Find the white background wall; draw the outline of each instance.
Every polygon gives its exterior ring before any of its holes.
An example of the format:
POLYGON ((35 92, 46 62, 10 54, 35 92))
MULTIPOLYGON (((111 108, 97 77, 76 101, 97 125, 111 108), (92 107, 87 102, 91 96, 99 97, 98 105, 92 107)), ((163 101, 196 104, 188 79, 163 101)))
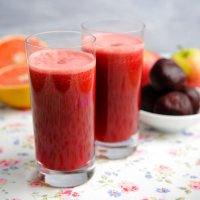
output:
POLYGON ((90 19, 97 19, 118 18, 129 19, 138 18, 145 22, 146 26, 146 32, 145 36, 146 48, 159 52, 173 52, 177 50, 177 45, 181 45, 184 47, 200 47, 200 0, 0 0, 0 35, 19 33, 30 34, 42 31, 57 29, 79 29, 81 22, 90 19))

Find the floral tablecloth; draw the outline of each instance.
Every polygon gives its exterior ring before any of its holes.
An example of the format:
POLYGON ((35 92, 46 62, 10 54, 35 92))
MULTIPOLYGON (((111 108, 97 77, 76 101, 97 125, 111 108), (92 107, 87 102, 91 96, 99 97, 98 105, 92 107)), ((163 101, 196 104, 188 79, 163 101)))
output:
POLYGON ((87 183, 81 186, 71 189, 65 189, 51 188, 41 183, 37 177, 34 158, 34 140, 32 126, 31 110, 19 111, 8 108, 2 105, 0 108, 0 200, 51 200, 55 199, 62 200, 108 200, 112 199, 127 200, 200 200, 200 124, 189 129, 178 133, 163 133, 141 124, 141 132, 139 144, 137 151, 131 156, 125 159, 113 161, 101 160, 97 160, 96 168, 96 172, 92 179, 87 183))

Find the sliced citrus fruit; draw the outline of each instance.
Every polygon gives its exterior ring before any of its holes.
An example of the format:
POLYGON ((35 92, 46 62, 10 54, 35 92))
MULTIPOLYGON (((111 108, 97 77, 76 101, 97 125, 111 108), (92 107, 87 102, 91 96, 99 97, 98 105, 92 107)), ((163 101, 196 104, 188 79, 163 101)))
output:
POLYGON ((8 36, 1 39, 0 42, 0 67, 5 66, 12 64, 21 64, 26 63, 25 45, 25 39, 26 37, 22 35, 11 35, 13 36, 8 36))
MULTIPOLYGON (((7 36, 1 39, 0 40, 0 68, 11 64, 24 64, 26 63, 26 59, 25 44, 26 36, 22 35, 10 35, 12 36, 7 36)), ((43 42, 35 38, 31 40, 31 44, 34 45, 44 47, 45 45, 43 42)))
POLYGON ((30 106, 30 92, 28 74, 28 68, 26 64, 13 64, 11 65, 5 66, 0 68, 0 100, 5 103, 13 107, 18 108, 29 108, 30 106))

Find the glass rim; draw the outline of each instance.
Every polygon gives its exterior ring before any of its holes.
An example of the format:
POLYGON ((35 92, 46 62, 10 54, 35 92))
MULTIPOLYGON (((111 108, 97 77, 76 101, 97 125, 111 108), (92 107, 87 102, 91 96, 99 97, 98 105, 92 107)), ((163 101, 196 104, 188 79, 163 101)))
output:
MULTIPOLYGON (((72 33, 79 34, 80 36, 84 34, 86 34, 84 33, 86 32, 75 30, 51 30, 49 31, 45 31, 32 34, 26 37, 25 42, 25 44, 30 46, 39 48, 48 49, 48 48, 55 49, 64 49, 66 48, 52 47, 42 47, 38 45, 32 44, 28 41, 32 38, 37 38, 37 36, 49 34, 60 33, 72 33)), ((93 39, 92 42, 95 43, 96 39, 97 38, 93 35, 89 33, 86 33, 88 35, 93 39)), ((84 45, 80 43, 81 44, 76 46, 74 45, 75 46, 70 46, 70 48, 78 48, 84 45)))
MULTIPOLYGON (((119 33, 130 33, 143 32, 146 26, 143 21, 136 19, 131 20, 119 19, 105 19, 103 20, 89 20, 82 23, 81 26, 82 30, 87 31, 87 33, 94 32, 99 32, 108 33, 112 31, 101 30, 103 29, 99 28, 101 29, 98 28, 96 29, 90 26, 90 27, 85 25, 95 25, 99 23, 112 22, 122 22, 132 24, 137 22, 140 26, 138 29, 138 27, 136 28, 135 29, 130 27, 130 30, 126 31, 119 31, 119 33)), ((114 33, 117 31, 113 31, 114 33)))

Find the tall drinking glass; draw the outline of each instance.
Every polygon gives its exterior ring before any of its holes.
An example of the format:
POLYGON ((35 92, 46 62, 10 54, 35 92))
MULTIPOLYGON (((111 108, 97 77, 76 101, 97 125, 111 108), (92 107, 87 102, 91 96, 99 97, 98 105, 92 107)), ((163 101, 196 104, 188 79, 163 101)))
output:
POLYGON ((80 32, 70 31, 53 31, 51 32, 39 33, 31 36, 26 39, 27 60, 29 66, 33 123, 35 139, 37 168, 45 183, 57 187, 72 187, 86 182, 92 175, 94 171, 94 126, 95 76, 95 64, 96 66, 94 47, 95 37, 86 33, 88 40, 82 40, 84 35, 80 32), (86 46, 90 51, 85 52, 86 46))
POLYGON ((104 21, 88 22, 81 25, 84 32, 93 34, 96 38, 95 46, 96 54, 96 118, 95 129, 97 156, 113 159, 123 158, 131 154, 135 150, 137 143, 139 118, 140 100, 140 86, 142 70, 144 41, 143 40, 144 24, 139 21, 108 20, 104 21))

